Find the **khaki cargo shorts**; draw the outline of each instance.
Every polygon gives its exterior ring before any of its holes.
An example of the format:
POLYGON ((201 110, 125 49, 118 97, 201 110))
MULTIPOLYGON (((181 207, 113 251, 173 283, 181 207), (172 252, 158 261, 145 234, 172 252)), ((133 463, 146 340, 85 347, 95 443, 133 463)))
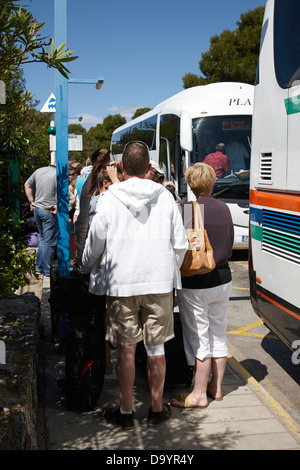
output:
POLYGON ((150 294, 127 297, 113 297, 107 296, 106 336, 106 340, 119 344, 125 345, 134 344, 144 339, 145 346, 157 346, 173 338, 174 337, 173 320, 173 292, 164 294, 150 294))

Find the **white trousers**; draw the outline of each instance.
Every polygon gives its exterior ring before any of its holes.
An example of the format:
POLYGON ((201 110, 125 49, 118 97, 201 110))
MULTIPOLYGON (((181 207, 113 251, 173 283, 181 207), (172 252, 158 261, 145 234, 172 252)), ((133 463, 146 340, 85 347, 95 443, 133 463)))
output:
POLYGON ((227 319, 227 310, 232 287, 232 282, 215 287, 206 289, 190 289, 184 288, 177 291, 180 314, 182 323, 183 333, 184 347, 188 365, 193 366, 195 363, 195 357, 202 360, 208 357, 227 357, 228 353, 226 333, 227 319))

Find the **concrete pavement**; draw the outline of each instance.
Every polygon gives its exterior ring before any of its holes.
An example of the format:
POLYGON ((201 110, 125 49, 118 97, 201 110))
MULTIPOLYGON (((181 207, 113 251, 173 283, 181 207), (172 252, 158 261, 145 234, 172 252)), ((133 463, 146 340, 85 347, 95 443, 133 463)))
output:
MULTIPOLYGON (((45 357, 45 419, 47 431, 46 450, 108 450, 107 459, 113 459, 122 455, 122 451, 137 451, 148 451, 154 454, 168 452, 172 456, 182 453, 188 456, 197 455, 199 450, 300 450, 300 438, 299 427, 285 411, 247 372, 239 363, 244 359, 237 350, 230 350, 223 386, 224 399, 220 402, 210 400, 208 408, 200 410, 195 409, 183 410, 172 407, 172 418, 157 428, 148 428, 147 419, 149 404, 149 394, 146 379, 142 373, 137 372, 134 394, 135 428, 130 431, 125 431, 106 422, 101 416, 102 406, 109 404, 118 404, 118 391, 115 373, 105 377, 104 388, 94 411, 82 413, 66 411, 64 404, 64 397, 61 391, 56 385, 56 380, 64 376, 64 359, 57 347, 51 343, 51 326, 48 299, 50 292, 49 278, 44 278, 43 283, 41 320, 45 329, 44 345, 45 357)), ((168 401, 182 392, 189 392, 185 385, 166 389, 164 395, 164 401, 168 401)), ((111 461, 106 463, 119 463, 111 461)))

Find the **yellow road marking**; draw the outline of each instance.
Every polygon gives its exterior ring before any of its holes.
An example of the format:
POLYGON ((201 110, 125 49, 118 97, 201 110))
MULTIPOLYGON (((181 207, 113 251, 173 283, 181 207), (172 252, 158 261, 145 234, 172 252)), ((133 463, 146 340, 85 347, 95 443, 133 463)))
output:
POLYGON ((263 338, 267 335, 265 334, 249 333, 245 333, 231 332, 227 332, 227 334, 237 335, 253 337, 263 338))
POLYGON ((227 334, 237 335, 250 336, 254 337, 258 337, 262 338, 266 336, 265 334, 247 333, 248 331, 256 327, 263 325, 263 324, 262 320, 260 320, 256 322, 242 327, 239 327, 238 329, 227 332, 227 334))
MULTIPOLYGON (((227 332, 227 334, 236 335, 246 336, 251 337, 263 338, 269 334, 271 333, 268 329, 267 333, 263 334, 255 333, 249 333, 248 331, 259 326, 263 325, 263 322, 264 321, 260 320, 256 322, 242 327, 240 327, 235 330, 234 330, 227 332)), ((276 335, 273 334, 268 337, 271 339, 278 339, 276 335)))

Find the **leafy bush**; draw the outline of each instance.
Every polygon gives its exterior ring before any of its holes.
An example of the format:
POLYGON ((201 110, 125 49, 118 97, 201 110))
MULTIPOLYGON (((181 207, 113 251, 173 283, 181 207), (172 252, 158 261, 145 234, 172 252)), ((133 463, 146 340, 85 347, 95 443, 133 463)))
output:
POLYGON ((26 249, 27 247, 24 240, 24 233, 22 224, 19 226, 14 225, 12 220, 9 219, 8 212, 5 208, 0 207, 0 298, 8 297, 21 286, 23 286, 29 282, 26 276, 35 271, 36 254, 29 256, 26 249))

